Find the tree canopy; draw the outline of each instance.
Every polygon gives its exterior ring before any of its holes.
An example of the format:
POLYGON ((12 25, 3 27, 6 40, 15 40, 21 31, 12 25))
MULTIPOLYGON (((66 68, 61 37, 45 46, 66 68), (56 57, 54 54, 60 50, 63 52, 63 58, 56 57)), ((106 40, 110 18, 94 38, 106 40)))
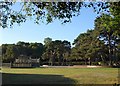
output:
POLYGON ((30 17, 34 18, 35 23, 39 24, 41 20, 41 22, 43 22, 47 23, 47 24, 52 22, 56 19, 60 20, 62 24, 63 23, 71 22, 71 18, 74 16, 78 16, 80 13, 81 8, 84 7, 89 8, 87 7, 92 7, 96 13, 98 13, 109 12, 108 7, 109 9, 110 5, 108 2, 88 2, 90 3, 81 2, 77 1, 79 2, 21 2, 21 5, 18 6, 19 10, 15 10, 11 7, 13 6, 18 2, 6 2, 0 1, 0 10, 1 8, 0 13, 1 11, 0 20, 1 20, 0 25, 3 28, 5 28, 13 26, 14 23, 22 24, 20 23, 24 22, 30 17))

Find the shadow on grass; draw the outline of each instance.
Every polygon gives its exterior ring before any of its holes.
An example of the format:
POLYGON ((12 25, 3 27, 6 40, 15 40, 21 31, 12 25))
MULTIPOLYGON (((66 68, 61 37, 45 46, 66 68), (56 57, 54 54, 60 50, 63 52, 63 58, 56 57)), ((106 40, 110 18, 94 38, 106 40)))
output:
POLYGON ((9 86, 8 85, 14 86, 12 85, 28 85, 26 86, 31 85, 39 85, 40 86, 41 84, 50 85, 48 84, 53 84, 60 85, 58 84, 68 85, 66 86, 70 85, 75 86, 73 85, 77 82, 75 80, 68 78, 65 77, 61 75, 53 75, 49 74, 51 75, 41 74, 18 74, 6 73, 2 73, 2 86, 7 86, 5 85, 9 86))

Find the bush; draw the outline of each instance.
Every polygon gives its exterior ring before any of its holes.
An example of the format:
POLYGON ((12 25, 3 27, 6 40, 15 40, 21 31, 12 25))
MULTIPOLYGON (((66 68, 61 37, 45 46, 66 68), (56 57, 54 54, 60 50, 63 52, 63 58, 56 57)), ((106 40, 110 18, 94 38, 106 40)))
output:
POLYGON ((99 65, 99 62, 92 62, 92 65, 99 65))
POLYGON ((71 62, 73 66, 74 65, 85 65, 85 62, 71 62))

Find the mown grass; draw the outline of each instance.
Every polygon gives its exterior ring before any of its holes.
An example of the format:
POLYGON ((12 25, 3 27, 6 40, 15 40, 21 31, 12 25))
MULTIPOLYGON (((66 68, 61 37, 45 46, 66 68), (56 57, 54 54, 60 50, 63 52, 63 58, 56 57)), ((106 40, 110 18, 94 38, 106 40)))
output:
POLYGON ((119 84, 118 81, 119 76, 118 71, 120 69, 116 68, 22 68, 24 69, 18 68, 3 68, 2 71, 3 75, 2 79, 3 77, 3 84, 22 84, 20 83, 25 84, 116 84, 114 83, 119 84))

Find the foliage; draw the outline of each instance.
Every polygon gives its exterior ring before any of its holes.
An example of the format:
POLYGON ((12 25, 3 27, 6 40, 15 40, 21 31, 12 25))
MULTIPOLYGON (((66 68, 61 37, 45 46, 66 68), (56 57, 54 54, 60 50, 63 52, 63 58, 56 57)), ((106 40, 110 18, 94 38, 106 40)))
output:
POLYGON ((98 36, 101 40, 105 40, 104 41, 108 47, 109 51, 109 59, 110 63, 108 64, 112 65, 114 61, 116 61, 117 56, 116 55, 118 47, 118 45, 120 41, 120 29, 119 25, 120 23, 119 18, 120 20, 120 14, 118 13, 118 9, 120 9, 118 5, 119 5, 120 2, 117 3, 113 5, 113 2, 110 10, 112 15, 102 14, 100 17, 96 18, 95 23, 95 28, 97 32, 98 30, 98 36), (116 13, 113 13, 114 12, 116 13))
POLYGON ((96 35, 95 30, 89 30, 85 33, 80 34, 76 39, 75 39, 73 44, 76 46, 72 49, 73 54, 72 52, 72 56, 73 56, 78 59, 84 59, 86 61, 90 60, 88 61, 92 62, 90 61, 96 61, 97 57, 99 57, 100 50, 101 50, 104 45, 104 43, 98 39, 96 35))
POLYGON ((74 16, 78 16, 80 13, 80 9, 83 7, 91 7, 95 10, 94 11, 98 13, 110 11, 109 10, 108 11, 109 5, 106 1, 105 3, 103 2, 92 2, 88 3, 82 2, 25 2, 19 3, 22 5, 17 5, 20 9, 16 11, 16 10, 12 9, 14 8, 12 7, 16 5, 16 2, 6 2, 0 1, 0 9, 1 9, 0 11, 2 15, 0 15, 0 21, 1 19, 0 25, 2 28, 6 28, 10 26, 11 27, 16 23, 20 24, 24 22, 29 18, 34 18, 35 23, 39 24, 41 20, 41 22, 43 22, 47 23, 47 24, 52 22, 56 19, 60 20, 63 23, 71 22, 72 17, 74 16))
POLYGON ((47 59, 49 59, 49 61, 51 64, 52 66, 54 64, 55 60, 59 62, 59 66, 60 65, 64 64, 62 63, 66 57, 66 60, 69 56, 71 48, 71 46, 70 42, 69 42, 65 40, 64 41, 58 40, 52 41, 48 40, 52 38, 45 38, 44 43, 45 41, 45 47, 46 47, 45 51, 42 56, 44 60, 47 59))
POLYGON ((21 55, 29 56, 33 58, 41 58, 41 56, 43 52, 44 49, 43 44, 39 43, 30 43, 20 42, 20 41, 16 44, 3 44, 2 47, 2 58, 3 56, 2 61, 5 62, 10 62, 16 60, 14 59, 21 55))

